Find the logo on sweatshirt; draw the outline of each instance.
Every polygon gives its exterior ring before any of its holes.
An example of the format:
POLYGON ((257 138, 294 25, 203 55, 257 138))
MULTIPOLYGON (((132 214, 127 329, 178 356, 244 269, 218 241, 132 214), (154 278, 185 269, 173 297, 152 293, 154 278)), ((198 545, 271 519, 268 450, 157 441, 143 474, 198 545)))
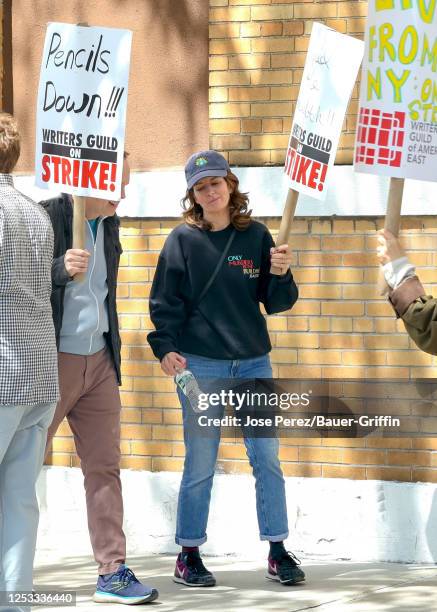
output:
POLYGON ((243 259, 243 255, 230 255, 227 259, 229 267, 237 267, 242 270, 242 274, 247 276, 249 278, 259 278, 260 269, 254 267, 254 263, 252 259, 243 259))

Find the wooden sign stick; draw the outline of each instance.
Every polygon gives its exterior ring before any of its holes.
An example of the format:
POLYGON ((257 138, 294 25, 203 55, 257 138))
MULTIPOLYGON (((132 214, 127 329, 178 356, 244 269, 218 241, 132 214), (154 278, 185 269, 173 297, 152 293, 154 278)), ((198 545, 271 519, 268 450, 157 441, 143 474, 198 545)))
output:
MULTIPOLYGON (((82 196, 78 196, 74 195, 73 198, 73 249, 85 249, 85 202, 86 198, 82 196)), ((79 273, 74 276, 74 280, 79 282, 83 281, 85 277, 85 273, 79 273)))
MULTIPOLYGON (((398 237, 400 225, 400 221, 401 209, 404 185, 404 178, 390 178, 390 184, 388 197, 387 210, 385 220, 384 229, 388 230, 396 237, 398 237)), ((387 293, 389 289, 383 273, 382 268, 380 268, 377 286, 379 295, 383 295, 387 293)))
MULTIPOLYGON (((280 227, 276 243, 277 246, 287 243, 289 243, 289 237, 296 208, 299 195, 299 192, 293 189, 289 189, 288 192, 281 221, 280 227)), ((281 275, 282 273, 279 268, 271 267, 270 272, 275 275, 281 275)))
MULTIPOLYGON (((73 195, 73 201, 74 205, 73 210, 73 249, 85 249, 85 197, 73 195)), ((79 282, 83 281, 85 277, 84 273, 74 275, 74 280, 79 282)), ((78 26, 89 27, 88 22, 82 22, 77 24, 78 26)))

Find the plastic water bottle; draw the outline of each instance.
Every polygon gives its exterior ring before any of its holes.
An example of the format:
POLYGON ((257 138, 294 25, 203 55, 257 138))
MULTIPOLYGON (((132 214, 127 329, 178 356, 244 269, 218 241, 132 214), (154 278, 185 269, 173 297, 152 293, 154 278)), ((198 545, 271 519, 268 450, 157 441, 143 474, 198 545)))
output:
POLYGON ((202 393, 199 387, 196 379, 191 371, 186 369, 178 372, 175 377, 175 382, 183 393, 187 398, 194 412, 199 413, 206 409, 199 408, 199 397, 202 393))

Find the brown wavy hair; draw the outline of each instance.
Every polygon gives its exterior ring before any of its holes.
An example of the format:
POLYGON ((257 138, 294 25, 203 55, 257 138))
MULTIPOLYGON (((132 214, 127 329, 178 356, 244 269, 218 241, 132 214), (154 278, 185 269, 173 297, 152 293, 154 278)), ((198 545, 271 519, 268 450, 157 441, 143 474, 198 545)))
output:
MULTIPOLYGON (((229 170, 227 174, 224 178, 231 191, 229 204, 230 216, 230 223, 238 230, 245 230, 251 222, 251 215, 252 211, 248 209, 249 198, 247 193, 242 193, 239 189, 239 179, 229 170)), ((197 227, 204 230, 211 230, 213 225, 204 219, 202 207, 195 202, 193 188, 186 191, 186 194, 181 202, 184 211, 182 215, 185 221, 188 225, 197 227)))

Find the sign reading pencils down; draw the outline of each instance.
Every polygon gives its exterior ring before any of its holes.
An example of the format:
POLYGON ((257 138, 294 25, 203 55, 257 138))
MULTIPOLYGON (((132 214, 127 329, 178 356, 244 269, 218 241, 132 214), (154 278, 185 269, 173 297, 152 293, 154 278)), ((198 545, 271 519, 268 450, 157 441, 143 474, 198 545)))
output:
POLYGON ((322 200, 326 197, 327 172, 333 165, 346 109, 364 52, 364 44, 356 39, 339 33, 319 23, 314 23, 294 116, 285 162, 285 171, 290 180, 290 188, 296 191, 322 200))
POLYGON ((35 172, 37 186, 44 188, 58 187, 64 192, 80 196, 87 196, 115 200, 120 198, 123 161, 126 108, 132 32, 125 30, 57 23, 49 23, 47 29, 41 67, 37 106, 35 172))

